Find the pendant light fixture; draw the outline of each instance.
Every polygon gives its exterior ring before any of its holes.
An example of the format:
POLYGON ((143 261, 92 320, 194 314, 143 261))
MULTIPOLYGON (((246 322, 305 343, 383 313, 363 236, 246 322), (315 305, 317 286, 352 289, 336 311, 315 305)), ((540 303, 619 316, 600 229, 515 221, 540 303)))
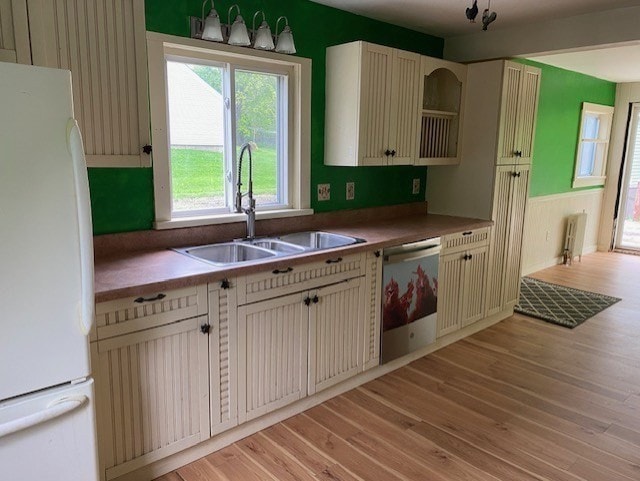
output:
POLYGON ((274 43, 271 31, 269 26, 266 21, 264 11, 257 11, 253 17, 253 25, 252 23, 253 31, 253 48, 263 50, 274 50, 274 43), (260 25, 257 30, 255 26, 256 18, 260 13, 262 16, 262 21, 260 25))
POLYGON ((239 6, 235 4, 229 8, 228 15, 229 28, 228 26, 229 35, 228 44, 238 46, 247 46, 251 45, 246 25, 242 16, 241 17, 239 6), (232 25, 231 23, 231 12, 235 7, 237 10, 237 15, 232 25))
POLYGON ((296 50, 291 30, 288 24, 288 20, 286 16, 282 16, 278 18, 276 25, 276 44, 275 51, 279 53, 292 54, 296 53, 296 50), (285 25, 279 35, 278 33, 278 25, 283 18, 285 21, 285 25))
POLYGON ((216 10, 215 11, 213 0, 211 0, 211 9, 206 19, 204 16, 205 7, 209 0, 204 0, 202 7, 202 24, 203 26, 201 39, 219 42, 224 41, 223 37, 220 19, 216 10))

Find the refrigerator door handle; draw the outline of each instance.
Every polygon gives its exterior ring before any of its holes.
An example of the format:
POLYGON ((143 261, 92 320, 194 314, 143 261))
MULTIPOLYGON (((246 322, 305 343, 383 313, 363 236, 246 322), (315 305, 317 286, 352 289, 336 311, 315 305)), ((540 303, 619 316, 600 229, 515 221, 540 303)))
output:
POLYGON ((52 402, 43 410, 8 422, 0 425, 0 439, 4 437, 46 422, 71 412, 85 405, 88 401, 88 397, 83 394, 78 396, 70 396, 61 398, 52 402))
POLYGON ((72 158, 75 180, 75 191, 78 209, 78 222, 79 230, 78 235, 80 247, 81 291, 81 296, 79 308, 80 325, 83 333, 88 334, 92 327, 94 315, 94 285, 92 225, 86 163, 80 130, 75 119, 70 118, 67 124, 67 136, 68 148, 72 158))

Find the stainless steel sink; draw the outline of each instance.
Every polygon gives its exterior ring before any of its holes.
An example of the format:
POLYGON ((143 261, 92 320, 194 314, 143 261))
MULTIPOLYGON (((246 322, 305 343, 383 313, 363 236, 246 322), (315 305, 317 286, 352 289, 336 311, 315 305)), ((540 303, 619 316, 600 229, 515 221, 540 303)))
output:
POLYGON ((287 234, 279 237, 280 240, 303 247, 306 249, 326 249, 339 247, 354 244, 361 240, 348 236, 319 231, 308 231, 297 233, 287 234))
POLYGON ((281 254, 294 254, 302 252, 306 249, 305 248, 291 243, 286 242, 276 239, 266 238, 268 239, 258 239, 251 241, 251 245, 257 246, 271 250, 281 254))
POLYGON ((226 265, 239 263, 262 259, 276 256, 276 252, 266 249, 262 247, 246 243, 230 242, 228 243, 222 243, 176 250, 181 253, 218 265, 226 265))
POLYGON ((225 266, 257 260, 275 257, 283 257, 313 250, 327 249, 349 245, 364 241, 352 237, 320 231, 309 231, 284 235, 279 237, 244 240, 178 249, 174 250, 185 255, 216 265, 225 266))

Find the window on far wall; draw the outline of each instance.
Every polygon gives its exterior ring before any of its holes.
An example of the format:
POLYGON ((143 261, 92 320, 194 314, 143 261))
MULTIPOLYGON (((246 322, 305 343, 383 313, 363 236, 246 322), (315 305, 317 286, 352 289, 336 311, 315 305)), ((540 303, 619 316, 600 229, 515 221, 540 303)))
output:
POLYGON ((582 109, 579 144, 578 145, 573 187, 579 187, 604 185, 606 178, 606 162, 614 107, 584 102, 582 109))
POLYGON ((224 46, 207 47, 172 44, 154 40, 151 33, 148 44, 150 71, 150 84, 154 158, 154 175, 157 228, 230 222, 243 220, 245 215, 235 212, 235 193, 240 179, 242 194, 248 192, 249 154, 245 153, 239 178, 239 157, 243 144, 251 145, 253 189, 258 218, 286 216, 305 212, 309 205, 308 182, 308 112, 302 92, 308 83, 309 64, 307 60, 282 55, 242 53, 224 46))

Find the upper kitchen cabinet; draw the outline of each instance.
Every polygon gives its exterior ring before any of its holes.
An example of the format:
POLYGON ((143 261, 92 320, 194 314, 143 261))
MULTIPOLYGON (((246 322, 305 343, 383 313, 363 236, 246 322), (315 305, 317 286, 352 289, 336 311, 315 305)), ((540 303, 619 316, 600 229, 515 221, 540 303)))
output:
POLYGON ((421 55, 359 41, 328 48, 326 66, 325 164, 340 166, 363 166, 412 165, 416 160, 421 61, 421 55))
POLYGON ((462 120, 465 92, 467 66, 431 57, 423 57, 421 63, 419 131, 419 152, 415 165, 445 165, 456 164, 460 162, 462 128, 462 120))
POLYGON ((87 0, 72 2, 61 0, 26 0, 29 14, 28 19, 33 65, 69 69, 72 73, 75 115, 82 132, 87 162, 90 167, 137 167, 150 165, 150 138, 145 36, 144 0, 87 0))
POLYGON ((27 15, 27 0, 0 0, 0 61, 28 64, 31 64, 31 55, 29 43, 29 35, 27 15))
POLYGON ((541 71, 537 68, 505 60, 503 69, 502 92, 500 111, 500 131, 499 129, 497 165, 531 164, 534 137, 540 86, 541 71))

